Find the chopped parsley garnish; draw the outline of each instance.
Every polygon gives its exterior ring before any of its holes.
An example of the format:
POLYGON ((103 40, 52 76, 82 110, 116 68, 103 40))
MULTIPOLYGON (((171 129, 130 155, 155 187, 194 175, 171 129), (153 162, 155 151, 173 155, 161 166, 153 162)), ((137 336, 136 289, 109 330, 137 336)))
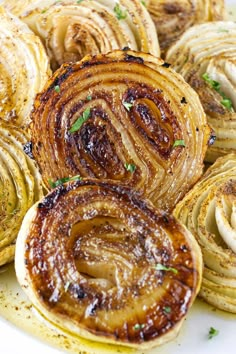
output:
POLYGON ((178 270, 176 268, 168 267, 165 266, 161 264, 156 264, 154 268, 157 270, 169 271, 175 273, 173 274, 178 274, 178 270))
POLYGON ((79 4, 83 1, 85 0, 77 0, 77 4, 79 4))
POLYGON ((181 146, 185 147, 185 143, 184 140, 175 140, 173 146, 174 147, 181 146))
POLYGON ((58 93, 60 92, 60 87, 61 86, 57 85, 55 86, 54 87, 54 91, 58 93))
POLYGON ((132 173, 136 170, 136 166, 133 164, 124 163, 126 164, 124 165, 127 171, 131 172, 132 173))
POLYGON ((213 89, 221 95, 223 99, 220 103, 225 107, 230 110, 232 110, 233 106, 231 99, 227 97, 226 96, 221 90, 221 84, 218 82, 210 78, 208 74, 206 73, 205 72, 202 76, 202 77, 210 86, 213 89))
POLYGON ((166 306, 164 307, 163 308, 164 312, 167 314, 171 313, 171 307, 170 306, 166 306))
POLYGON ((223 28, 219 28, 218 30, 219 34, 220 32, 224 33, 223 32, 227 33, 230 31, 228 30, 223 28))
POLYGON ((144 328, 145 326, 145 324, 135 324, 133 327, 134 330, 139 330, 144 328))
POLYGON ((143 0, 141 0, 141 4, 146 7, 147 6, 145 1, 143 0))
POLYGON ((92 100, 92 96, 90 95, 89 95, 86 97, 87 101, 91 101, 92 100))
POLYGON ((211 339, 219 334, 219 330, 216 329, 212 327, 210 327, 208 334, 208 339, 211 339))
POLYGON ((48 9, 46 8, 47 9, 43 9, 41 12, 42 14, 47 12, 48 9))
POLYGON ((130 108, 134 105, 132 103, 126 102, 124 101, 122 102, 124 107, 125 107, 127 111, 130 111, 130 108))
POLYGON ((56 188, 56 187, 61 185, 69 181, 71 181, 82 180, 81 176, 77 175, 76 176, 70 177, 68 177, 62 178, 54 182, 50 180, 49 179, 49 184, 51 188, 56 188))
POLYGON ((90 108, 86 108, 82 115, 82 116, 79 117, 72 126, 69 130, 70 133, 73 133, 79 130, 83 124, 83 123, 89 119, 91 111, 90 112, 90 108))
POLYGON ((127 13, 126 9, 125 11, 121 11, 123 10, 121 9, 119 4, 116 4, 113 10, 114 10, 116 16, 118 20, 124 19, 127 17, 127 13))
POLYGON ((70 286, 71 282, 68 281, 65 285, 64 289, 65 291, 66 292, 67 292, 70 286))
POLYGON ((202 77, 210 86, 212 88, 216 91, 219 92, 220 88, 220 83, 210 78, 208 74, 206 73, 205 72, 202 76, 202 77))

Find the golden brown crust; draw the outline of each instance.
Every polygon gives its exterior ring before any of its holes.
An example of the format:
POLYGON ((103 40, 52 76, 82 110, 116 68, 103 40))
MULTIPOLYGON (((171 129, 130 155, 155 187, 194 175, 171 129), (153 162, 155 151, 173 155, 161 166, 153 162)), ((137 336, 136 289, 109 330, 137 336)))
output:
POLYGON ((176 203, 197 180, 201 176, 203 161, 210 133, 205 116, 197 96, 181 77, 175 73, 161 60, 147 54, 124 50, 86 58, 75 64, 62 66, 50 80, 42 93, 37 96, 32 119, 33 154, 40 166, 45 183, 49 185, 49 180, 55 181, 59 179, 78 175, 97 178, 118 180, 124 184, 134 187, 162 208, 172 208, 176 203), (78 119, 83 122, 76 131, 71 131, 78 119))
POLYGON ((0 121, 0 266, 6 263, 13 261, 14 257, 15 243, 17 235, 26 212, 35 202, 43 196, 41 182, 41 178, 37 169, 34 163, 23 151, 23 145, 27 143, 27 137, 23 130, 0 121))
POLYGON ((143 348, 147 348, 163 343, 176 335, 179 327, 198 291, 201 279, 201 254, 197 244, 190 233, 171 216, 154 208, 150 203, 140 199, 132 190, 115 183, 91 180, 69 182, 56 188, 29 211, 25 219, 17 241, 16 260, 19 281, 35 306, 51 321, 66 330, 90 339, 143 348), (166 266, 161 271, 157 265, 166 266))

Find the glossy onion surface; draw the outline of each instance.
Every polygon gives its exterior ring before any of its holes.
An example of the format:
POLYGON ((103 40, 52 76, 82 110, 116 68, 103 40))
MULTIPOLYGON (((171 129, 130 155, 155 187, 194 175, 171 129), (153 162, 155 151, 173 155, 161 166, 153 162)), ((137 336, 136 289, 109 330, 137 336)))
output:
POLYGON ((29 30, 28 26, 12 15, 7 12, 0 6, 0 22, 1 24, 0 39, 0 119, 7 121, 19 126, 27 126, 29 122, 29 118, 35 96, 43 87, 50 74, 49 63, 45 50, 39 38, 29 30))
POLYGON ((225 22, 219 21, 195 26, 188 30, 174 46, 167 52, 167 60, 173 63, 173 68, 182 75, 185 79, 196 91, 199 95, 209 122, 215 133, 216 137, 216 141, 209 149, 206 157, 207 161, 214 162, 217 157, 236 151, 236 46, 236 24, 233 22, 225 22))
POLYGON ((184 81, 181 76, 172 71, 163 61, 147 54, 128 51, 115 51, 110 54, 84 58, 81 62, 62 66, 50 80, 42 93, 37 96, 32 117, 33 121, 32 130, 34 156, 39 164, 45 183, 49 186, 49 180, 54 182, 59 179, 78 175, 97 178, 118 180, 141 191, 157 205, 170 210, 202 174, 203 161, 210 133, 202 107, 196 93, 184 81), (74 129, 80 121, 80 126, 74 129))
POLYGON ((106 53, 114 49, 122 49, 127 46, 134 50, 138 50, 160 56, 159 45, 154 24, 145 6, 138 0, 84 0, 80 2, 76 1, 57 1, 49 0, 45 1, 33 0, 27 3, 23 2, 21 7, 14 2, 5 1, 5 6, 18 13, 23 21, 27 23, 32 30, 40 37, 45 45, 48 54, 50 58, 53 69, 66 62, 74 62, 80 60, 87 54, 94 55, 100 53, 106 53))
POLYGON ((224 0, 216 0, 218 1, 210 0, 147 0, 146 2, 148 11, 149 11, 155 24, 162 52, 164 52, 190 27, 197 23, 217 20, 218 21, 224 19, 225 15, 225 9, 224 0))
POLYGON ((65 330, 88 339, 135 347, 146 348, 162 344, 175 337, 182 322, 199 289, 202 269, 202 260, 199 246, 190 232, 171 216, 154 208, 150 203, 143 200, 130 189, 111 182, 99 181, 95 179, 69 182, 58 187, 30 209, 25 218, 17 240, 16 255, 16 270, 19 282, 34 304, 46 318, 65 330))
POLYGON ((202 287, 200 293, 201 297, 214 306, 230 312, 236 313, 236 154, 230 154, 220 158, 211 166, 203 177, 177 206, 173 214, 184 223, 197 240, 202 249, 204 262, 204 270, 202 287))
POLYGON ((43 196, 40 180, 40 175, 33 162, 23 151, 23 146, 27 141, 23 131, 14 127, 9 127, 9 125, 2 122, 0 125, 0 207, 0 266, 13 260, 15 248, 15 241, 23 219, 28 209, 38 200, 43 196))

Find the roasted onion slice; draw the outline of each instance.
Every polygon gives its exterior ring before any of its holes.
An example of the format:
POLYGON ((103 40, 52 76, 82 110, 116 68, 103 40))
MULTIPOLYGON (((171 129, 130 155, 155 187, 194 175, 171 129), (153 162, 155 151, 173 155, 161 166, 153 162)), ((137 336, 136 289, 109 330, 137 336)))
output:
POLYGON ((195 26, 188 30, 174 46, 167 52, 167 60, 172 63, 175 70, 181 74, 185 79, 196 91, 199 95, 205 111, 207 115, 209 123, 215 132, 216 140, 214 144, 209 149, 207 153, 206 160, 213 163, 217 157, 236 151, 236 58, 236 26, 235 22, 223 22, 219 21, 195 26))
POLYGON ((200 296, 215 307, 231 312, 236 313, 236 154, 230 154, 220 158, 211 166, 203 177, 176 207, 174 214, 180 221, 184 223, 197 240, 203 252, 204 268, 202 287, 200 292, 200 296))
POLYGON ((0 6, 0 22, 1 24, 0 39, 0 119, 7 121, 19 126, 27 126, 29 122, 29 118, 35 96, 43 87, 50 74, 49 63, 45 50, 39 38, 29 30, 28 26, 15 17, 7 12, 0 6))
MULTIPOLYGON (((114 49, 121 49, 128 46, 132 49, 150 53, 159 57, 160 52, 158 39, 154 24, 145 6, 138 0, 84 0, 80 2, 72 1, 32 0, 26 5, 22 6, 21 15, 21 19, 28 24, 31 29, 41 38, 44 43, 54 69, 66 62, 74 62, 79 60, 89 54, 94 55, 100 53, 106 53, 114 49)), ((13 6, 6 0, 6 6, 15 9, 19 16, 20 11, 19 6, 13 3, 13 6)))
POLYGON ((30 209, 24 220, 17 240, 16 255, 16 272, 21 285, 35 306, 50 321, 65 330, 88 339, 139 348, 143 349, 162 344, 176 336, 182 322, 200 287, 202 267, 202 259, 199 246, 187 229, 165 212, 159 211, 128 188, 114 182, 106 182, 93 179, 69 182, 58 187, 30 209))
POLYGON ((23 151, 23 146, 27 141, 27 140, 23 132, 19 128, 11 127, 2 122, 0 125, 0 196, 1 194, 0 203, 0 266, 13 260, 15 247, 15 240, 23 219, 28 209, 38 200, 43 196, 41 185, 41 179, 38 171, 34 163, 23 151))
POLYGON ((210 133, 202 107, 196 94, 179 75, 174 72, 161 60, 147 54, 130 51, 115 51, 110 54, 84 58, 81 62, 62 66, 49 81, 43 92, 37 96, 32 121, 33 154, 40 166, 45 184, 76 175, 106 179, 118 180, 141 191, 157 205, 171 210, 175 204, 198 179, 202 173, 203 161, 210 133))
POLYGON ((197 23, 210 21, 221 20, 225 19, 225 9, 224 0, 216 0, 218 1, 210 0, 147 0, 146 2, 148 11, 149 11, 156 27, 161 48, 164 53, 173 43, 177 41, 182 34, 190 27, 197 23))

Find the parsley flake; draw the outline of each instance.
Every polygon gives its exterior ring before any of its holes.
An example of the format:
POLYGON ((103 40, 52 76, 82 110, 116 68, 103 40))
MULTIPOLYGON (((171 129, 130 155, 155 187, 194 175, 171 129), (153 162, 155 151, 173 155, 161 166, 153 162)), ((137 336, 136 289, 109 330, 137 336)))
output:
POLYGON ((208 339, 211 339, 219 334, 219 330, 216 329, 212 327, 210 327, 208 334, 208 339))
POLYGON ((65 292, 67 292, 70 286, 71 282, 68 281, 65 285, 64 288, 65 292))
POLYGON ((124 163, 126 164, 124 165, 127 171, 131 172, 132 173, 136 170, 136 166, 133 164, 124 163))
POLYGON ((176 268, 168 267, 165 266, 161 264, 157 264, 157 266, 156 264, 154 268, 157 270, 165 271, 169 271, 175 273, 173 274, 178 274, 178 270, 176 268))
POLYGON ((125 107, 127 111, 131 111, 130 110, 133 105, 132 103, 127 102, 123 101, 122 103, 124 107, 125 107))
POLYGON ((171 307, 170 306, 166 306, 164 307, 163 308, 164 312, 167 314, 171 313, 171 307))
POLYGON ((145 1, 143 0, 141 0, 141 4, 145 7, 147 6, 145 1))
POLYGON ((135 324, 133 327, 134 330, 139 330, 144 328, 145 326, 145 324, 135 324))
POLYGON ((231 110, 233 106, 232 105, 232 101, 230 99, 226 98, 224 98, 221 102, 221 104, 227 108, 227 109, 231 110))
POLYGON ((80 175, 75 175, 77 176, 69 177, 62 178, 54 182, 51 180, 48 181, 51 188, 56 188, 56 187, 61 185, 69 181, 83 180, 82 179, 80 175))
POLYGON ((54 87, 54 91, 58 93, 60 92, 60 87, 61 86, 57 85, 55 86, 54 87))
POLYGON ((119 4, 117 3, 114 8, 113 10, 114 10, 116 17, 118 20, 125 19, 126 19, 127 15, 127 11, 125 10, 126 11, 122 11, 122 9, 121 9, 119 4))
POLYGON ((185 143, 184 140, 175 140, 173 146, 174 147, 181 146, 185 147, 185 143))
POLYGON ((92 100, 92 96, 90 95, 89 95, 86 97, 87 101, 91 101, 92 100))
POLYGON ((79 130, 84 123, 85 122, 89 119, 91 111, 90 112, 90 108, 86 108, 82 115, 82 116, 79 117, 72 126, 69 130, 70 133, 73 133, 79 130))

